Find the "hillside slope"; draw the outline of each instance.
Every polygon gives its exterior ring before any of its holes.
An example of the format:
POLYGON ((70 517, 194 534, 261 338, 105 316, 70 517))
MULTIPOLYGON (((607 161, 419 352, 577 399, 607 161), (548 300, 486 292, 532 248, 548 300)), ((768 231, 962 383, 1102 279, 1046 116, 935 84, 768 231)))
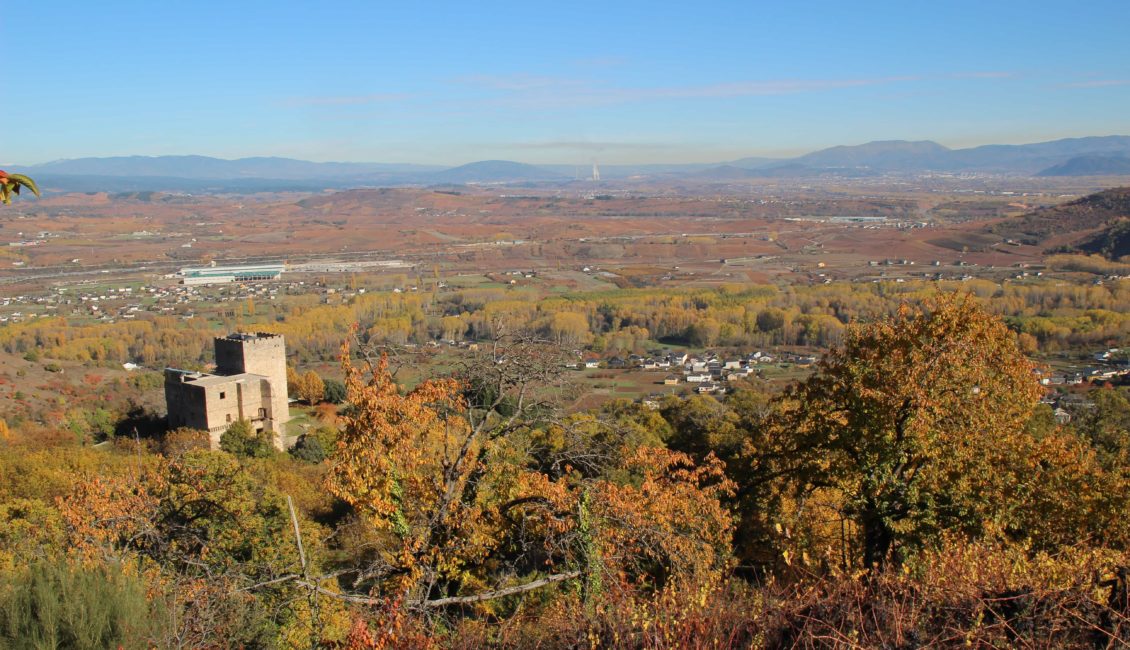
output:
POLYGON ((1085 252, 1098 253, 1114 259, 1130 253, 1128 238, 1130 234, 1130 186, 1102 191, 1062 205, 1040 209, 1030 213, 1001 221, 989 227, 987 231, 1008 239, 1031 245, 1047 245, 1058 239, 1063 246, 1085 252))

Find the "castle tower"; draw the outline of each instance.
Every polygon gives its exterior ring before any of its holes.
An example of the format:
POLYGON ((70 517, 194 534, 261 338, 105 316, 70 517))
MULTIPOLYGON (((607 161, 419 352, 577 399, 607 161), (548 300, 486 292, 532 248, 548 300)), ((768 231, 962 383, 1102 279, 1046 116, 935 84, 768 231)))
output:
POLYGON ((267 381, 261 383, 261 401, 267 407, 263 425, 275 433, 275 445, 282 448, 284 444, 285 425, 289 418, 287 383, 287 371, 284 336, 278 334, 262 333, 238 333, 214 339, 217 375, 237 375, 245 373, 266 377, 267 381))

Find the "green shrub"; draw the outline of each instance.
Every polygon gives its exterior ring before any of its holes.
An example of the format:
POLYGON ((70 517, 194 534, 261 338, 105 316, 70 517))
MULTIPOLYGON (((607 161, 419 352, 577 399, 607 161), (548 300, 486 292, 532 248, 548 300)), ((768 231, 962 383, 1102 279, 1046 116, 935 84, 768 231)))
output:
POLYGON ((6 580, 0 601, 0 647, 17 649, 73 648, 77 649, 152 648, 158 635, 158 621, 164 620, 158 603, 149 603, 142 580, 123 574, 119 567, 105 565, 90 567, 37 562, 6 580))
POLYGON ((256 433, 248 420, 239 420, 232 423, 226 431, 221 435, 220 442, 221 449, 238 457, 263 458, 268 457, 272 454, 273 448, 267 433, 256 433))
POLYGON ((324 379, 324 400, 334 404, 341 404, 347 399, 347 390, 344 383, 335 379, 324 379))
POLYGON ((322 462, 326 456, 326 452, 320 440, 315 436, 307 434, 300 437, 289 453, 296 459, 315 464, 322 462))

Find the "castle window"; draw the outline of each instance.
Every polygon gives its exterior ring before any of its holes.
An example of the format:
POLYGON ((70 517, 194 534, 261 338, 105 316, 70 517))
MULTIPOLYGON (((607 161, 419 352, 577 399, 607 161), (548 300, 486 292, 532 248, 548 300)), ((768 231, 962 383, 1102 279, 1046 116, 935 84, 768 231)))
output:
POLYGON ((265 418, 266 416, 266 409, 264 408, 260 408, 258 409, 259 417, 261 418, 265 418))
POLYGON ((226 420, 229 424, 230 423, 232 422, 232 418, 231 414, 227 414, 226 416, 226 420))
POLYGON ((219 399, 224 399, 226 395, 226 393, 222 391, 219 394, 219 399))

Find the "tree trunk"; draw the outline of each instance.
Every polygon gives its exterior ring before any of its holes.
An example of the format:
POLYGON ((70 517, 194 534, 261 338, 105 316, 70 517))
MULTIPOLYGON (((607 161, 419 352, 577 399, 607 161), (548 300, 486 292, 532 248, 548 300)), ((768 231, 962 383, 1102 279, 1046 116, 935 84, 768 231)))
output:
POLYGON ((894 540, 894 534, 876 506, 868 505, 864 510, 861 517, 861 523, 863 530, 863 564, 869 570, 875 570, 883 568, 887 562, 890 550, 894 540))

